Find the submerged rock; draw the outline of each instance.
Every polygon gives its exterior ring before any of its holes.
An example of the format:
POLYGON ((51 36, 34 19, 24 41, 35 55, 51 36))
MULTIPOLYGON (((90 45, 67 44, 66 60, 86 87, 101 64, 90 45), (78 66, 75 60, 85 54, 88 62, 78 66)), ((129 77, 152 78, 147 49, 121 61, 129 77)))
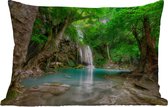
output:
POLYGON ((21 105, 34 106, 46 105, 48 100, 54 97, 55 96, 57 96, 63 94, 68 90, 70 89, 70 86, 65 84, 57 83, 58 82, 54 83, 56 82, 52 83, 45 83, 42 85, 34 87, 29 88, 24 91, 22 95, 18 97, 16 101, 11 104, 17 105, 21 105))
POLYGON ((58 95, 62 94, 67 91, 70 87, 71 86, 59 83, 46 83, 42 85, 37 87, 38 88, 32 88, 29 90, 35 90, 42 94, 43 93, 51 93, 53 95, 58 95))

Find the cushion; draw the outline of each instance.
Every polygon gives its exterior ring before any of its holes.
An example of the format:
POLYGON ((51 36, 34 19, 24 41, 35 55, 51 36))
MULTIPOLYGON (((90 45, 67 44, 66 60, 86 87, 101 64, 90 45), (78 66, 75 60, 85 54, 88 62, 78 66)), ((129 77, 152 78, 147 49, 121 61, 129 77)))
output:
POLYGON ((11 83, 6 98, 2 101, 2 105, 33 106, 45 106, 68 105, 167 105, 167 100, 161 97, 159 92, 158 75, 158 46, 160 27, 160 22, 163 6, 163 1, 162 0, 142 6, 130 7, 109 7, 93 8, 71 7, 66 7, 32 6, 13 1, 9 1, 9 6, 13 29, 15 47, 13 53, 13 70, 11 83))

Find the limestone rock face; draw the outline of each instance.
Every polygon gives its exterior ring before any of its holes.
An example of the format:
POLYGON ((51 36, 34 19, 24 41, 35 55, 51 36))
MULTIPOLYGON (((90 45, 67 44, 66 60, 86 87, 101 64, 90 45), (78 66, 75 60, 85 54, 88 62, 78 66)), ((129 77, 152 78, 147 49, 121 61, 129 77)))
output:
POLYGON ((12 1, 9 1, 9 6, 11 14, 12 23, 13 27, 14 41, 15 44, 13 58, 13 80, 15 75, 16 76, 20 73, 25 71, 22 71, 23 66, 26 60, 27 50, 31 36, 33 26, 36 16, 36 15, 38 11, 38 7, 26 5, 12 1))
POLYGON ((73 43, 71 40, 62 39, 60 42, 60 44, 57 50, 54 54, 52 57, 51 55, 49 67, 52 68, 66 67, 71 66, 69 67, 74 67, 79 62, 79 58, 78 58, 79 56, 77 54, 77 47, 74 41, 73 43))

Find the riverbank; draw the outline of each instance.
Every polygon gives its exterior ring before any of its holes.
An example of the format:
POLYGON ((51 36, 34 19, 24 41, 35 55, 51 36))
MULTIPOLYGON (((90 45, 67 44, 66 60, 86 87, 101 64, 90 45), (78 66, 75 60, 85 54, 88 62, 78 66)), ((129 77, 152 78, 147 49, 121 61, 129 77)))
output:
MULTIPOLYGON (((151 80, 144 76, 143 78, 138 78, 134 76, 131 76, 131 74, 107 75, 103 76, 104 80, 100 79, 94 81, 90 84, 86 83, 85 79, 78 85, 73 81, 71 79, 75 78, 71 75, 66 74, 65 77, 65 84, 63 81, 62 83, 58 82, 52 82, 48 83, 46 82, 40 85, 31 87, 24 87, 23 86, 22 91, 15 99, 8 101, 3 101, 4 106, 5 105, 20 105, 24 106, 27 105, 32 106, 59 105, 112 105, 166 105, 167 101, 164 99, 160 98, 159 89, 159 87, 156 81, 151 80), (73 84, 68 84, 68 80, 72 83, 73 84)), ((52 79, 54 77, 56 78, 53 73, 49 76, 53 76, 53 77, 49 77, 52 79)), ((77 76, 82 79, 83 77, 77 76)), ((75 75, 77 74, 76 72, 75 75)))

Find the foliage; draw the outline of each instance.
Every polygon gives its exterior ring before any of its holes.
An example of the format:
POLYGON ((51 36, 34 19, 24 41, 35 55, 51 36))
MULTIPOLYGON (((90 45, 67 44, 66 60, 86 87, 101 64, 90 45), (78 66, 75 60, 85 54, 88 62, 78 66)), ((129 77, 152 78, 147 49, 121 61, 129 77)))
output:
POLYGON ((107 59, 100 53, 96 51, 94 51, 94 58, 93 56, 94 61, 94 65, 100 67, 102 67, 107 61, 107 59))
POLYGON ((135 45, 121 44, 119 44, 121 45, 113 49, 111 53, 112 59, 114 62, 127 62, 131 60, 132 59, 138 59, 139 53, 138 54, 139 50, 138 47, 135 45))
POLYGON ((157 51, 158 46, 159 30, 161 13, 162 11, 163 1, 158 1, 158 2, 144 6, 140 7, 122 8, 116 8, 111 10, 111 18, 106 18, 109 19, 106 24, 98 23, 86 32, 88 32, 86 39, 87 42, 91 44, 94 47, 106 45, 103 48, 105 49, 107 45, 110 47, 110 54, 112 61, 117 62, 124 62, 128 63, 129 62, 133 62, 134 59, 140 59, 140 54, 138 46, 137 41, 132 33, 132 27, 135 26, 138 30, 138 35, 140 39, 144 35, 143 24, 143 18, 146 17, 150 17, 151 34, 152 38, 157 41, 156 42, 155 46, 157 51), (96 40, 94 39, 97 38, 96 40))
MULTIPOLYGON (((60 27, 65 21, 67 18, 69 21, 69 25, 63 35, 73 41, 79 44, 88 44, 92 48, 94 57, 94 64, 99 65, 103 65, 108 59, 107 55, 109 50, 109 54, 112 61, 122 63, 130 63, 134 60, 140 59, 140 52, 137 41, 132 31, 135 27, 138 32, 138 38, 142 38, 144 34, 143 21, 145 17, 149 17, 151 29, 151 35, 155 41, 156 51, 158 50, 158 46, 160 19, 163 5, 163 1, 158 1, 158 2, 144 6, 124 8, 91 8, 93 9, 88 8, 56 7, 41 7, 40 12, 41 16, 36 19, 34 26, 31 40, 39 44, 45 44, 49 36, 49 32, 55 28, 60 27), (79 36, 79 31, 82 32, 82 37, 79 36)), ((74 64, 69 64, 72 65, 74 64)))
POLYGON ((33 29, 33 31, 31 40, 36 43, 39 44, 45 43, 47 40, 47 38, 42 32, 44 26, 42 20, 38 18, 35 20, 35 21, 33 29))

